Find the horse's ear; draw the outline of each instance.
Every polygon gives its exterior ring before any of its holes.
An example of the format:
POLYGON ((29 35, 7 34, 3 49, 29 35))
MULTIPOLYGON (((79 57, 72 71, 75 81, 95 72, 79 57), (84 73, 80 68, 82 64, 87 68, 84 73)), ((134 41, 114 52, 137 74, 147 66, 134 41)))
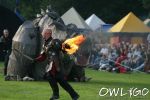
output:
POLYGON ((51 12, 52 10, 52 6, 50 5, 48 5, 46 11, 47 12, 51 12))
POLYGON ((41 15, 43 15, 43 17, 46 13, 42 8, 41 10, 41 15))

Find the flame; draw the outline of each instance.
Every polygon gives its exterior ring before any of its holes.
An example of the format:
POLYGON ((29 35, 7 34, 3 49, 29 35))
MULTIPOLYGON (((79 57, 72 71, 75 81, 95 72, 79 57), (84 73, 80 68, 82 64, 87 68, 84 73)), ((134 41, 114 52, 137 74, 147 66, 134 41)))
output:
POLYGON ((73 38, 67 39, 62 45, 62 49, 66 51, 68 54, 72 54, 76 52, 79 48, 79 45, 84 42, 85 38, 86 39, 83 35, 78 35, 80 36, 77 36, 73 38))

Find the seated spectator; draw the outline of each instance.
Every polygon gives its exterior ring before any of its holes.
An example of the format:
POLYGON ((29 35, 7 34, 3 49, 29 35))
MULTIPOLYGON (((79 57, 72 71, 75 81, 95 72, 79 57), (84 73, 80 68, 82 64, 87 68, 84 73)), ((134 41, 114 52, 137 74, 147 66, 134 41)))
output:
POLYGON ((150 73, 150 49, 148 49, 147 52, 147 61, 145 65, 144 71, 148 73, 150 73))
POLYGON ((137 57, 135 61, 135 68, 132 70, 137 71, 144 71, 144 68, 148 60, 147 55, 146 51, 145 53, 145 49, 146 48, 142 47, 140 53, 138 53, 136 57, 137 57))
POLYGON ((127 54, 123 51, 125 50, 121 51, 121 55, 118 57, 115 63, 115 65, 118 69, 120 73, 126 73, 127 72, 127 68, 126 67, 122 65, 122 63, 126 58, 127 60, 127 54))
POLYGON ((108 55, 109 51, 106 45, 106 43, 102 48, 100 52, 102 55, 108 55))
POLYGON ((109 68, 110 67, 108 57, 107 59, 107 55, 102 55, 102 57, 99 63, 99 70, 105 70, 109 68))

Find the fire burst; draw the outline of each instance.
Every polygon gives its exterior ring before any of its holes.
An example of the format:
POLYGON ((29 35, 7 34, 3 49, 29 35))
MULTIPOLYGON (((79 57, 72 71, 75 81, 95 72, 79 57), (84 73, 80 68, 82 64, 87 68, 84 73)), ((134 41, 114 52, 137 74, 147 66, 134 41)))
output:
POLYGON ((77 36, 73 38, 67 39, 62 45, 62 49, 66 51, 68 54, 72 54, 76 52, 79 48, 80 44, 83 43, 86 38, 84 37, 86 36, 80 35, 78 36, 77 36))

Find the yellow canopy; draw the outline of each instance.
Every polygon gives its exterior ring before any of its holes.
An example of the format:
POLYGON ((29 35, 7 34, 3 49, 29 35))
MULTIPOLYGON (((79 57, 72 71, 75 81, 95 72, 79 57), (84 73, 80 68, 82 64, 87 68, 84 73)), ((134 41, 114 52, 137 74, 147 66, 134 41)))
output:
POLYGON ((147 26, 138 18, 131 12, 123 18, 108 31, 111 32, 135 32, 133 33, 138 32, 139 33, 150 32, 150 28, 147 26))

